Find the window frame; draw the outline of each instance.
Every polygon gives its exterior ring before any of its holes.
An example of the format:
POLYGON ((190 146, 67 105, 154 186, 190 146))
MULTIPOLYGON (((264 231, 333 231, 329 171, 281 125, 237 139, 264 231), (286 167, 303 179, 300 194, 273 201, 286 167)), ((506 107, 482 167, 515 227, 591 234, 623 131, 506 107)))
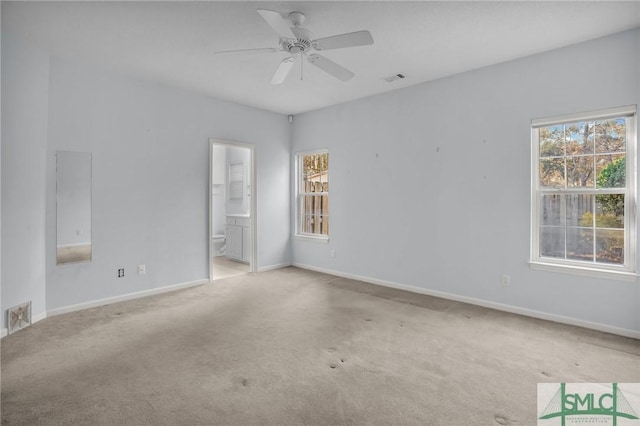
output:
MULTIPOLYGON (((327 243, 329 240, 329 234, 321 234, 305 232, 302 231, 303 215, 302 203, 305 195, 318 195, 330 197, 328 191, 308 193, 302 191, 304 178, 302 161, 305 156, 321 154, 326 154, 329 158, 329 150, 325 148, 295 152, 295 231, 294 236, 299 239, 303 239, 311 241, 327 243)), ((330 183, 330 161, 327 170, 327 182, 330 183)))
POLYGON ((233 201, 240 201, 244 199, 245 177, 245 162, 241 160, 236 160, 228 163, 228 185, 229 189, 228 194, 228 200, 233 201), (234 175, 234 168, 239 166, 240 179, 233 179, 234 175), (235 196, 233 190, 235 182, 239 186, 240 190, 240 194, 235 196))
POLYGON ((637 105, 621 107, 537 119, 531 120, 531 173, 530 264, 531 268, 565 272, 576 274, 635 281, 637 277, 637 197, 637 158, 636 154, 637 140, 637 105), (607 188, 600 191, 596 188, 586 190, 582 188, 541 188, 539 172, 539 128, 585 121, 605 120, 612 118, 625 118, 626 131, 625 152, 626 176, 625 187, 623 191, 607 188), (619 265, 540 256, 540 242, 541 194, 596 194, 603 193, 620 192, 625 194, 624 221, 624 265, 619 265))

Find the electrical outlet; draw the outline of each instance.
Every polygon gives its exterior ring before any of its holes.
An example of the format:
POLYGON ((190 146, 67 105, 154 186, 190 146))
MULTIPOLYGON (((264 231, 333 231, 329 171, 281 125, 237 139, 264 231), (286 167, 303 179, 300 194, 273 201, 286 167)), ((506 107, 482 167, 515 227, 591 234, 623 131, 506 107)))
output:
POLYGON ((503 274, 502 277, 501 282, 504 287, 510 286, 511 282, 511 278, 509 275, 505 274, 503 274))
POLYGON ((330 256, 331 258, 335 258, 336 256, 336 251, 337 250, 334 249, 330 250, 330 256))
POLYGON ((118 277, 121 278, 119 277, 124 277, 124 268, 120 268, 122 269, 118 269, 118 277))
POLYGON ((141 275, 145 275, 146 271, 146 266, 143 264, 142 264, 138 266, 138 274, 141 275))

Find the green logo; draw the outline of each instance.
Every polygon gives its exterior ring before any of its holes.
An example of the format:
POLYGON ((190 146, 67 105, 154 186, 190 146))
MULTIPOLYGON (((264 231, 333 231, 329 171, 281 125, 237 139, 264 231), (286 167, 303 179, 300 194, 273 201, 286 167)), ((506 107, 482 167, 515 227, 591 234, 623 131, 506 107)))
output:
MULTIPOLYGON (((625 396, 620 390, 617 383, 611 383, 611 392, 606 391, 602 392, 600 386, 596 387, 595 391, 587 391, 589 384, 581 384, 581 392, 567 392, 566 383, 561 383, 557 391, 539 417, 539 420, 543 420, 555 418, 560 418, 562 426, 565 426, 566 418, 572 416, 581 416, 581 423, 592 416, 606 416, 610 417, 614 426, 617 426, 618 418, 622 418, 634 420, 639 420, 638 416, 625 396)), ((538 424, 544 424, 542 421, 538 424)))

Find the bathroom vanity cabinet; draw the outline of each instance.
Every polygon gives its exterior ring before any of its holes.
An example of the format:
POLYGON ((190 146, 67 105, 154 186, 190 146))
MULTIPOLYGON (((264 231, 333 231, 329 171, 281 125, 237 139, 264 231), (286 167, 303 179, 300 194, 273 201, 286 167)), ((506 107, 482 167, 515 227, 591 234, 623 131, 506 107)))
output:
POLYGON ((243 215, 226 215, 226 256, 231 259, 247 263, 250 263, 250 220, 249 216, 243 215))

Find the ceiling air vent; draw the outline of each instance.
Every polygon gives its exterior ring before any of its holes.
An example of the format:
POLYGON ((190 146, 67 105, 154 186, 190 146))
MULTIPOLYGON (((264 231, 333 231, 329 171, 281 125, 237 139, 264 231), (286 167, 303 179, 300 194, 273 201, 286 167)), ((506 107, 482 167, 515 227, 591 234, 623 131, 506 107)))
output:
POLYGON ((397 80, 406 78, 405 77, 405 75, 400 73, 398 73, 398 74, 387 77, 384 78, 384 80, 390 83, 397 80))

